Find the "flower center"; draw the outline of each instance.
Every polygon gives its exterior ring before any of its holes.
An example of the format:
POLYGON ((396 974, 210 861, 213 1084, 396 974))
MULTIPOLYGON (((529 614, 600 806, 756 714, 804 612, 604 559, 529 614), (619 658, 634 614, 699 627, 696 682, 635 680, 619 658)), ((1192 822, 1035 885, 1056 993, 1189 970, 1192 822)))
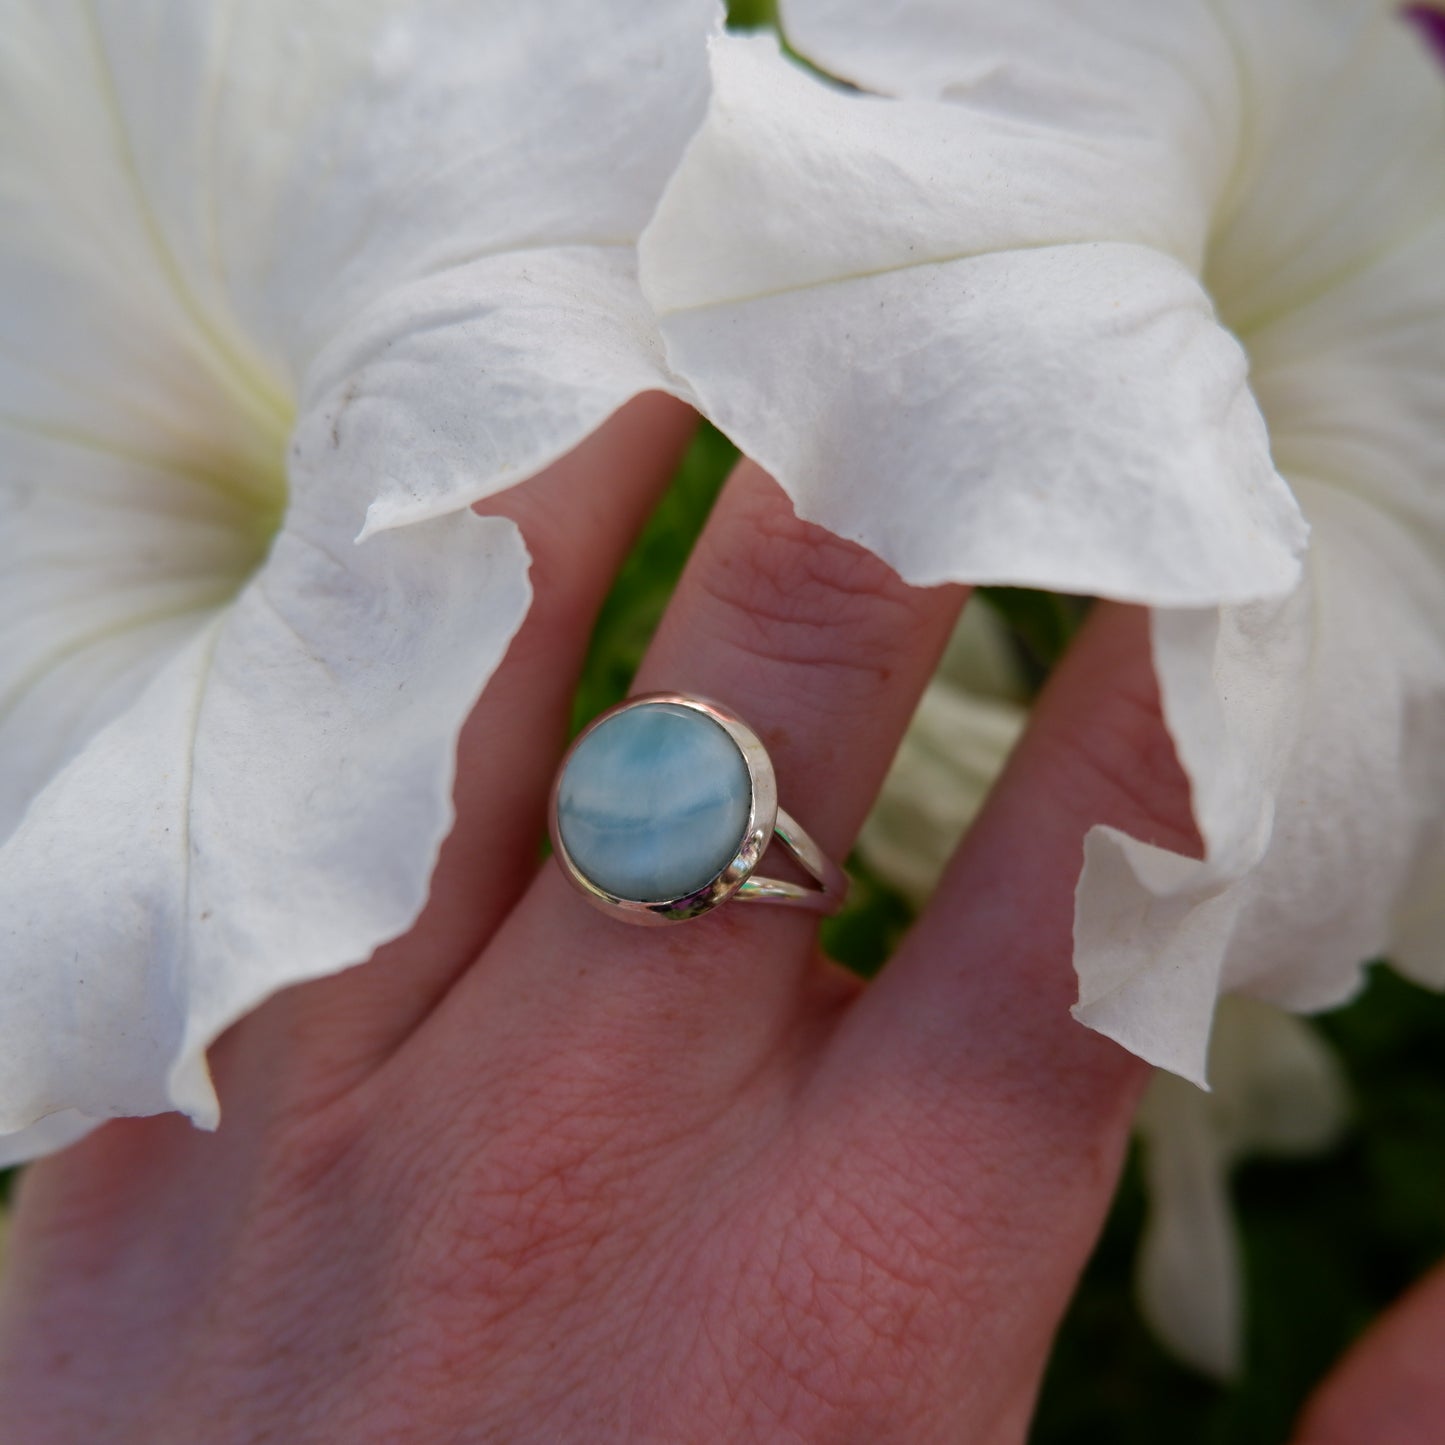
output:
POLYGON ((283 522, 289 499, 286 452, 295 418, 295 405, 258 365, 235 353, 217 359, 215 380, 226 418, 216 417, 200 447, 182 454, 179 464, 195 485, 210 494, 218 522, 222 519, 235 538, 235 549, 224 571, 231 583, 229 596, 234 596, 261 566, 283 522))

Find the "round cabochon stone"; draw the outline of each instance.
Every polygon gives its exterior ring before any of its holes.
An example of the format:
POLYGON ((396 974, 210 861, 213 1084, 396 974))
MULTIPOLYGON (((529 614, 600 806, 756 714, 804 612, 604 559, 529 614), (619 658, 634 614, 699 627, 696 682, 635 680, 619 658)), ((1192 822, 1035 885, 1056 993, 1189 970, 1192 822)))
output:
POLYGON ((734 858, 747 832, 752 792, 749 770, 741 752, 726 730, 702 712, 672 703, 641 703, 602 722, 578 744, 567 763, 558 790, 557 820, 560 837, 575 866, 596 885, 616 897, 644 902, 658 902, 685 897, 711 883, 734 858))

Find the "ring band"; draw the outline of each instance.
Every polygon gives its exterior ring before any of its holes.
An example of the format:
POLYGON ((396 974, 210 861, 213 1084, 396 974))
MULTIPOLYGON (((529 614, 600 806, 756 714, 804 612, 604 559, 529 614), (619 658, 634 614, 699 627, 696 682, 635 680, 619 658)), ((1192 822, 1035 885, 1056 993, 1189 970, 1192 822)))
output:
POLYGON ((634 697, 601 714, 577 737, 562 762, 552 792, 549 821, 553 850, 566 876, 594 905, 627 921, 649 925, 693 919, 731 899, 779 904, 826 914, 841 908, 849 886, 846 875, 787 812, 780 808, 773 765, 761 740, 740 718, 718 704, 685 694, 659 693, 634 697), (756 876, 755 870, 774 837, 818 886, 756 876))

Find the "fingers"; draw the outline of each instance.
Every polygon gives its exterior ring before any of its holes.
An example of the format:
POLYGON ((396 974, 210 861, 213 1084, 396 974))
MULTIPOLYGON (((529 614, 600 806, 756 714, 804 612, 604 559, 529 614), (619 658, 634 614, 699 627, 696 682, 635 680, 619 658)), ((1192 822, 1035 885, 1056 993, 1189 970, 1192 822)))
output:
POLYGON ((224 1093, 227 1074, 245 1072, 248 1097, 257 1097, 256 1079, 281 1092, 296 1093, 298 1072, 340 1084, 408 1033, 468 963, 535 874, 552 773, 567 730, 572 702, 594 619, 635 536, 673 473, 697 422, 694 412, 671 397, 655 394, 634 400, 585 442, 542 474, 483 503, 477 510, 517 521, 531 556, 532 605, 527 619, 460 736, 455 790, 456 824, 441 851, 426 909, 408 936, 381 948, 367 966, 283 992, 224 1040, 214 1061, 224 1093))
POLYGON ((1087 831, 1104 823, 1181 852, 1197 853, 1199 845, 1191 814, 1188 787, 1162 719, 1149 650, 1147 614, 1140 610, 1101 603, 1046 689, 1009 766, 954 860, 929 909, 874 995, 860 1029, 893 1027, 908 1033, 911 1018, 938 1019, 939 1066, 971 1068, 952 1045, 963 1029, 971 1061, 985 1053, 990 1065, 1030 1073, 1039 1059, 1063 1048, 1072 1063, 1079 1048, 1102 1061, 1117 1058, 1117 1049, 1094 1050, 1095 1036, 1070 1019, 1076 983, 1071 964, 1074 897, 1087 831))
POLYGON ((1438 1445, 1445 1420, 1445 1269, 1437 1269, 1376 1323, 1321 1386, 1307 1407, 1294 1438, 1298 1445, 1354 1445, 1358 1442, 1379 1442, 1383 1445, 1438 1445))
POLYGON ((1161 720, 1143 613, 1101 604, 1041 697, 1030 727, 984 811, 953 861, 936 897, 900 952, 845 1022, 827 1064, 823 1092, 857 1102, 875 1134, 893 1138, 904 1168, 926 1177, 960 1219, 989 1222, 990 1258, 1063 1302, 1092 1242, 1112 1192, 1144 1066, 1070 1018, 1073 901, 1085 833, 1103 822, 1188 852, 1197 848, 1186 784, 1161 720))
MULTIPOLYGON (((798 519, 785 495, 757 467, 744 462, 728 481, 636 679, 636 690, 692 692, 730 707, 761 736, 774 763, 781 805, 833 856, 843 856, 872 801, 916 701, 945 642, 963 595, 957 588, 913 589, 865 550, 798 519)), ((815 916, 755 903, 731 902, 696 920, 666 928, 641 928, 601 915, 576 893, 555 865, 545 869, 502 939, 537 1011, 536 1026, 555 1032, 564 1018, 577 1018, 589 1036, 647 1057, 676 1050, 703 1071, 724 1059, 744 1073, 789 1020, 815 956, 815 916)), ((472 991, 465 1031, 507 1014, 499 996, 522 985, 483 977, 493 965, 487 962, 463 987, 472 991)), ((786 871, 773 850, 759 871, 765 875, 786 871)), ((514 1036, 533 1026, 515 1019, 514 1036)))
POLYGON ((544 473, 489 500, 477 509, 518 523, 531 556, 532 605, 522 629, 465 727, 458 745, 457 821, 434 874, 429 907, 402 951, 408 955, 445 956, 464 966, 531 880, 545 823, 545 807, 559 750, 566 736, 574 697, 596 615, 630 546, 670 480, 698 421, 691 409, 670 396, 650 394, 633 401, 587 441, 544 473))

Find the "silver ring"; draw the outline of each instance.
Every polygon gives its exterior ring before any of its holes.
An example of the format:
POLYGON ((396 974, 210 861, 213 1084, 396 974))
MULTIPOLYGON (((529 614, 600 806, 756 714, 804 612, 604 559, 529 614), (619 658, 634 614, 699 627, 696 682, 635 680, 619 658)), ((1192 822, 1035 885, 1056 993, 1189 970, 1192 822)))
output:
POLYGON ((732 899, 780 904, 828 914, 840 908, 849 889, 846 875, 779 804, 774 769, 762 741, 740 718, 718 704, 686 694, 656 693, 631 698, 598 716, 575 740, 561 763, 551 795, 549 826, 554 852, 566 876, 595 906, 632 923, 673 923, 695 918, 732 899), (755 871, 774 836, 817 886, 755 876, 755 871))

